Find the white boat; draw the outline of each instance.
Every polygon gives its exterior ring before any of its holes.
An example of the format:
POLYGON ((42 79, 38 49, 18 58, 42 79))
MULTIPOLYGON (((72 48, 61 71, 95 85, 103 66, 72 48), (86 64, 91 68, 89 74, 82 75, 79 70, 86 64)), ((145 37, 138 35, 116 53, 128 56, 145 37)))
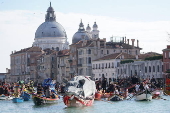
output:
POLYGON ((161 89, 155 89, 152 93, 152 97, 153 99, 157 98, 161 98, 159 97, 163 96, 163 90, 161 89))
POLYGON ((9 96, 1 95, 0 98, 0 100, 10 100, 14 98, 10 96, 9 96))
POLYGON ((142 92, 141 92, 136 95, 136 100, 146 100, 149 101, 147 100, 151 101, 152 99, 152 94, 148 91, 147 90, 142 92))

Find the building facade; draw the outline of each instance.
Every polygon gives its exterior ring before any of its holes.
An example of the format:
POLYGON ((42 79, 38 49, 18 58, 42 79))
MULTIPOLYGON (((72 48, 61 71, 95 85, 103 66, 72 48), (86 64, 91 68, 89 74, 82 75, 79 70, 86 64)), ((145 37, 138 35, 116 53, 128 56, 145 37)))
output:
POLYGON ((30 47, 28 48, 19 50, 21 51, 16 51, 12 52, 11 56, 10 54, 11 62, 11 70, 10 72, 11 76, 11 80, 12 82, 16 82, 20 80, 28 81, 31 80, 35 80, 35 74, 33 70, 35 70, 37 65, 36 58, 36 56, 41 54, 41 48, 37 47, 30 47))

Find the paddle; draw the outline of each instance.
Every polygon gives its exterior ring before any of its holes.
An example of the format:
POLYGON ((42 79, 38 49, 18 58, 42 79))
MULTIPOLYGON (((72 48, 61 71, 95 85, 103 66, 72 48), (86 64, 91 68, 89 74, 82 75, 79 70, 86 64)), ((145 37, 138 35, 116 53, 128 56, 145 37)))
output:
POLYGON ((128 100, 132 100, 131 99, 138 94, 136 92, 132 97, 130 96, 129 95, 131 94, 128 95, 130 98, 126 99, 128 100))

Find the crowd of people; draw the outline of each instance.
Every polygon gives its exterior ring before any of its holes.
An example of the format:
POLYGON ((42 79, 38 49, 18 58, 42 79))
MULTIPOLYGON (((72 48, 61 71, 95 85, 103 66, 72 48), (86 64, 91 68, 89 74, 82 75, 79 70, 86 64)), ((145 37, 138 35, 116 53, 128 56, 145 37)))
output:
POLYGON ((4 95, 7 96, 11 95, 17 97, 19 97, 20 96, 22 92, 26 91, 30 93, 34 91, 33 86, 33 81, 31 81, 27 84, 24 84, 19 81, 15 83, 9 83, 1 82, 0 80, 0 95, 4 95))
POLYGON ((126 98, 129 92, 130 93, 136 93, 146 90, 153 92, 152 91, 158 88, 163 88, 163 80, 159 79, 155 79, 154 76, 150 79, 151 80, 147 79, 141 81, 138 77, 137 79, 137 76, 131 76, 133 77, 123 78, 119 79, 119 77, 117 80, 113 81, 107 81, 107 79, 105 77, 101 78, 100 79, 95 81, 96 85, 96 89, 98 92, 107 93, 111 93, 124 96, 126 98))

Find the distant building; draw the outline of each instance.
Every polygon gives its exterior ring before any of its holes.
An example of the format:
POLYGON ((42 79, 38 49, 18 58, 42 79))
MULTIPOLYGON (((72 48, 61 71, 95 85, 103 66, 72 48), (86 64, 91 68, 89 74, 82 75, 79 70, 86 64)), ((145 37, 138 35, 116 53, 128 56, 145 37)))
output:
POLYGON ((0 82, 4 82, 5 80, 6 74, 8 73, 0 73, 0 82))
POLYGON ((12 52, 11 56, 10 54, 11 62, 11 74, 10 72, 11 76, 11 82, 17 82, 19 80, 29 81, 30 80, 35 80, 35 75, 34 70, 35 70, 37 65, 36 58, 37 55, 41 54, 41 48, 37 47, 28 47, 30 48, 21 49, 20 51, 16 51, 12 52))
POLYGON ((89 23, 85 31, 84 26, 81 19, 78 31, 74 34, 72 39, 72 43, 70 46, 70 69, 70 73, 73 75, 92 76, 93 76, 92 69, 92 62, 95 60, 111 54, 118 53, 125 53, 130 55, 134 55, 136 59, 140 53, 141 48, 139 46, 139 42, 137 39, 137 46, 135 46, 134 41, 135 43, 135 39, 131 39, 132 43, 130 46, 129 39, 126 40, 126 37, 119 37, 120 40, 119 41, 115 41, 112 36, 110 42, 106 42, 106 38, 100 39, 99 37, 99 33, 98 26, 95 21, 93 27, 92 32, 89 25, 89 23))
POLYGON ((71 78, 70 70, 69 55, 69 50, 67 49, 65 50, 59 51, 58 54, 57 59, 58 69, 57 78, 57 82, 62 82, 64 78, 65 79, 70 80, 71 78))
POLYGON ((164 62, 163 67, 163 72, 166 73, 167 71, 170 72, 170 45, 167 45, 167 48, 166 48, 162 50, 163 52, 163 64, 164 62))
POLYGON ((125 78, 135 76, 141 79, 150 79, 153 77, 158 79, 162 79, 164 78, 163 73, 162 67, 163 67, 162 59, 156 60, 143 60, 146 58, 150 57, 154 55, 159 55, 161 54, 150 53, 142 54, 137 57, 135 56, 137 55, 132 55, 125 53, 117 53, 109 55, 108 55, 93 61, 92 63, 93 67, 93 71, 94 79, 97 80, 105 78, 107 78, 107 80, 112 80, 114 81, 120 78, 125 78))

